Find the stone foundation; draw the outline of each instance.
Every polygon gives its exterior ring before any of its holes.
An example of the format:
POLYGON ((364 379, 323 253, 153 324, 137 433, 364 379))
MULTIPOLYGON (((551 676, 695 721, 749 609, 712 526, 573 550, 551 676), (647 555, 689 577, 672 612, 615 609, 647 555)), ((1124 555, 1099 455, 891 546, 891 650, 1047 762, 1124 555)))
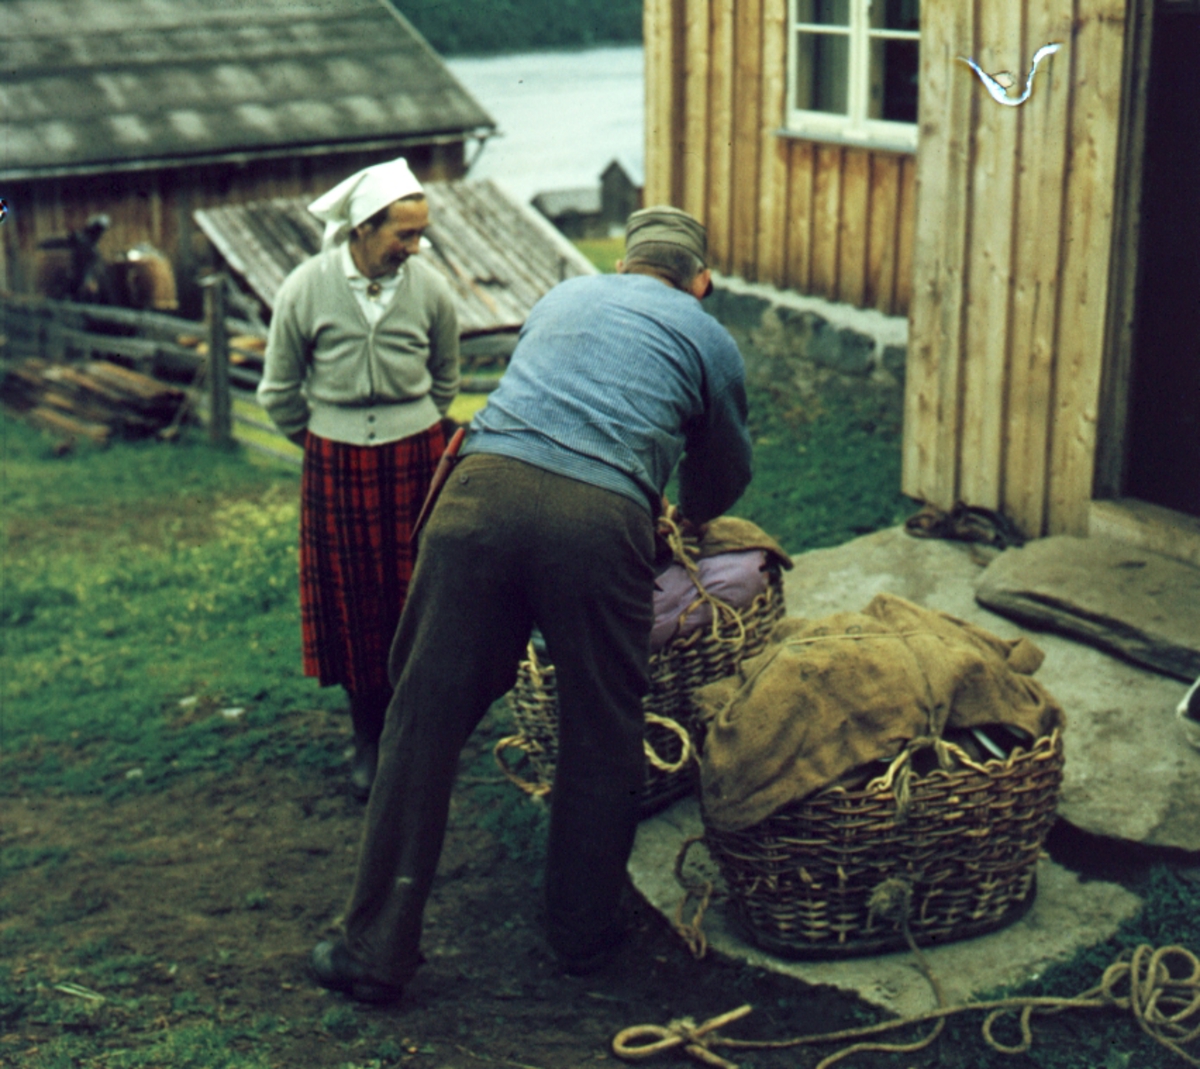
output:
POLYGON ((818 414, 824 404, 847 402, 877 410, 880 420, 898 430, 902 423, 905 364, 908 338, 907 319, 831 302, 725 276, 714 276, 714 292, 705 302, 705 308, 732 333, 745 359, 748 381, 777 395, 785 413, 801 416, 818 414))

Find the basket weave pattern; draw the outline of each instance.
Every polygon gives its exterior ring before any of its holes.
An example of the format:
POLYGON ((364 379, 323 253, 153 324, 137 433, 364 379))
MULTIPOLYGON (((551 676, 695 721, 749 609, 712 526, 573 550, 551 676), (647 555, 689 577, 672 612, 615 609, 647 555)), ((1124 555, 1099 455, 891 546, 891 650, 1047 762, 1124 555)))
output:
POLYGON ((905 945, 899 920, 872 915, 871 899, 886 880, 899 880, 910 894, 907 921, 917 943, 930 944, 981 934, 1015 920, 1034 900, 1036 863, 1055 815, 1064 762, 1059 730, 1024 749, 1014 750, 1007 759, 910 776, 905 783, 884 776, 857 790, 830 787, 747 828, 732 833, 706 828, 704 841, 727 886, 733 920, 758 944, 776 954, 795 957, 837 957, 899 949, 905 945), (897 795, 907 794, 906 805, 898 806, 897 795))
MULTIPOLYGON (((695 737, 693 690, 735 673, 743 660, 760 653, 774 624, 784 615, 783 583, 777 569, 769 569, 767 587, 744 612, 718 615, 716 626, 704 626, 668 644, 650 657, 650 687, 642 702, 647 719, 645 738, 648 748, 663 764, 676 765, 684 756, 685 744, 678 733, 648 718, 657 717, 674 721, 695 737)), ((533 793, 545 793, 553 783, 557 750, 557 698, 554 665, 539 661, 531 646, 528 658, 520 664, 516 683, 508 697, 519 734, 504 743, 525 753, 534 781, 526 787, 533 793)), ((642 801, 643 812, 648 814, 693 791, 695 783, 695 764, 689 760, 677 771, 662 771, 652 757, 648 765, 646 786, 642 801)))

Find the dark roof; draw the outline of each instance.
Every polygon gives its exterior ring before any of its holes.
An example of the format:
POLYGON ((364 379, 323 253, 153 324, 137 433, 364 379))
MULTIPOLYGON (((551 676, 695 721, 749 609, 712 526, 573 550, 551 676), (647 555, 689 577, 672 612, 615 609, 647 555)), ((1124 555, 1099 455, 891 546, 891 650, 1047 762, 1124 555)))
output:
MULTIPOLYGON (((596 273, 592 264, 545 219, 512 199, 490 180, 423 183, 430 206, 432 224, 427 233, 433 247, 421 253, 445 275, 455 293, 462 335, 518 328, 536 301, 563 278, 596 273)), ((310 198, 285 198, 194 211, 194 218, 234 272, 238 273, 269 309, 286 274, 319 249, 323 227, 306 209, 310 198)))
POLYGON ((549 219, 557 219, 570 213, 585 215, 599 214, 602 205, 600 187, 596 186, 539 192, 530 203, 549 219))
POLYGON ((605 179, 613 172, 625 178, 632 187, 640 189, 644 186, 644 175, 641 168, 624 158, 619 157, 613 159, 604 169, 601 173, 601 180, 605 179))
POLYGON ((418 141, 461 140, 466 133, 493 129, 495 124, 412 27, 384 0, 30 0, 0 3, 0 178, 12 179, 161 166, 289 152, 341 151, 418 141))

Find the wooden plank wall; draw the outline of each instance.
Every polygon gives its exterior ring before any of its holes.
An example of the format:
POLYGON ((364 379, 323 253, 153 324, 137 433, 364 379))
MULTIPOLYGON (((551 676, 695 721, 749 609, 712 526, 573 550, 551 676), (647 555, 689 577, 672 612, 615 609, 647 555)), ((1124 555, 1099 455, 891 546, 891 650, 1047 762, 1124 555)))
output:
POLYGON ((646 203, 675 203, 707 223, 712 264, 723 272, 891 314, 906 314, 911 299, 915 204, 915 161, 911 155, 820 144, 780 135, 785 113, 787 0, 646 0, 644 30, 646 62, 646 203))
POLYGON ((1126 0, 925 0, 922 6, 921 134, 917 165, 917 233, 906 396, 903 491, 947 508, 957 500, 1004 511, 1029 534, 1085 533, 1095 469, 1100 381, 1104 362, 1126 0), (1022 83, 1033 51, 1052 40, 1065 47, 1039 70, 1031 99, 1019 108, 994 103, 958 56, 974 56, 987 71, 1014 70, 1022 83))
MULTIPOLYGON (((40 261, 48 255, 37 248, 39 241, 82 227, 93 214, 108 213, 113 223, 98 247, 106 259, 113 260, 137 243, 149 242, 169 257, 175 266, 181 301, 196 305, 185 310, 192 315, 199 315, 199 291, 194 283, 195 273, 207 268, 207 243, 191 218, 194 209, 264 199, 321 193, 361 167, 405 153, 402 148, 373 151, 259 160, 242 165, 219 164, 12 183, 4 191, 12 213, 0 232, 4 252, 0 259, 0 289, 33 293, 40 261)), ((442 146, 415 146, 408 151, 418 175, 433 179, 460 177, 463 171, 461 144, 442 146)))

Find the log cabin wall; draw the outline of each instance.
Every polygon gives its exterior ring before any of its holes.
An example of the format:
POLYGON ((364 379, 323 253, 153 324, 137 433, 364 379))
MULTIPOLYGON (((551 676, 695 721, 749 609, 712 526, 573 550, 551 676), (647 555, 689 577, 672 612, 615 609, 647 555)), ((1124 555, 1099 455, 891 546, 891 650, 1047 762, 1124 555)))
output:
POLYGON ((0 263, 0 290, 34 293, 40 261, 51 254, 37 250, 40 241, 83 227, 90 216, 105 212, 113 223, 99 244, 100 251, 110 262, 137 243, 148 241, 173 261, 183 313, 194 317, 200 314, 200 292, 195 276, 211 266, 208 244, 191 217, 194 210, 229 203, 241 203, 270 198, 320 194, 362 167, 405 154, 420 178, 440 180, 458 178, 464 173, 464 150, 461 140, 445 144, 394 146, 372 151, 290 156, 253 160, 240 164, 223 163, 117 172, 10 183, 4 190, 11 214, 0 233, 4 251, 0 263))
POLYGON ((787 0, 646 0, 644 29, 646 64, 646 151, 645 204, 670 203, 687 209, 707 224, 712 265, 724 273, 894 315, 906 315, 911 300, 915 204, 915 161, 911 155, 808 141, 781 134, 785 116, 787 0))
POLYGON ((923 0, 916 240, 907 373, 903 469, 903 492, 947 508, 957 500, 1002 511, 1030 535, 1085 534, 1096 471, 1098 433, 1112 433, 1101 409, 1101 387, 1110 330, 1110 276, 1127 16, 1126 0, 923 0), (1051 41, 1064 47, 1037 73, 1030 99, 1018 108, 998 105, 958 57, 971 55, 985 71, 1013 71, 1022 85, 1034 51, 1051 41))

